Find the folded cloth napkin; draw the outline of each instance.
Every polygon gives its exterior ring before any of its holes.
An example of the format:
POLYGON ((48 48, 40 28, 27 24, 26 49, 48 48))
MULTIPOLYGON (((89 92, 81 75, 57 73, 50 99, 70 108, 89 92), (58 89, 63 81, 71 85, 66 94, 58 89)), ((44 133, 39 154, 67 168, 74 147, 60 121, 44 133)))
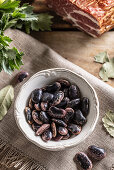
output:
MULTIPOLYGON (((76 147, 57 152, 52 152, 44 150, 36 146, 27 140, 20 131, 17 126, 15 121, 13 111, 14 113, 14 108, 13 103, 8 113, 0 123, 0 163, 8 167, 15 167, 22 170, 39 170, 43 169, 54 170, 79 170, 73 160, 76 153, 80 151, 85 151, 89 145, 96 145, 105 148, 107 154, 106 158, 100 161, 94 163, 93 170, 110 170, 114 163, 114 140, 107 134, 102 125, 101 120, 107 110, 109 109, 114 111, 114 88, 113 88, 77 66, 63 58, 47 46, 41 43, 37 40, 26 34, 17 30, 12 30, 8 29, 6 35, 10 36, 13 40, 11 46, 16 46, 19 50, 24 52, 23 61, 24 65, 21 69, 29 72, 30 76, 39 71, 45 69, 54 68, 60 67, 69 69, 81 75, 86 78, 95 89, 97 93, 99 99, 100 105, 100 116, 96 127, 93 133, 83 142, 76 147)), ((14 77, 17 72, 10 76, 3 72, 0 72, 0 89, 6 85, 11 83, 12 78, 14 77)), ((15 99, 21 86, 24 82, 15 87, 15 99)))

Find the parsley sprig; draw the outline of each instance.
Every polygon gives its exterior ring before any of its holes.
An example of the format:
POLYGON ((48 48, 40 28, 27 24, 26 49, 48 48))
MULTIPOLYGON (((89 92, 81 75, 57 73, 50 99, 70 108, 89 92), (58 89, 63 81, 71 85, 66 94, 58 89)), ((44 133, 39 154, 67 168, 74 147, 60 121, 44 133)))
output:
POLYGON ((53 17, 46 13, 36 14, 33 11, 33 7, 28 4, 24 4, 23 6, 20 6, 20 1, 18 0, 6 0, 1 4, 0 5, 0 71, 4 70, 6 72, 10 74, 16 69, 20 69, 20 67, 23 63, 22 62, 22 56, 24 55, 23 53, 18 51, 15 47, 11 48, 9 48, 9 44, 10 44, 12 40, 8 37, 4 35, 4 31, 8 28, 12 28, 25 29, 25 31, 29 34, 31 29, 32 30, 38 31, 40 30, 42 31, 47 30, 51 31, 51 26, 52 22, 51 20, 53 17))

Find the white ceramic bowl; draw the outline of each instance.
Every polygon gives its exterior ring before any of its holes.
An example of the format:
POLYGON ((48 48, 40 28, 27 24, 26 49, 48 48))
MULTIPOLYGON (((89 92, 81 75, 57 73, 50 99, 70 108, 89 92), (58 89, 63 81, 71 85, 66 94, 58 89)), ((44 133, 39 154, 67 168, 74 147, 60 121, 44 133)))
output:
POLYGON ((40 147, 47 150, 55 151, 62 150, 66 148, 75 146, 86 139, 93 131, 96 125, 99 115, 99 104, 97 96, 95 91, 93 87, 81 76, 69 70, 62 68, 53 68, 55 69, 50 69, 41 71, 32 76, 21 88, 17 97, 15 104, 15 108, 14 115, 18 126, 21 131, 28 140, 40 147), (67 140, 63 140, 55 142, 56 141, 51 141, 45 142, 38 136, 36 136, 34 132, 30 126, 27 122, 25 117, 24 110, 27 103, 27 101, 32 91, 37 88, 40 88, 48 84, 50 84, 56 80, 61 78, 68 79, 71 83, 76 84, 78 85, 81 91, 82 95, 88 97, 90 101, 90 111, 88 116, 87 117, 87 122, 83 127, 81 133, 77 136, 74 137, 67 140))

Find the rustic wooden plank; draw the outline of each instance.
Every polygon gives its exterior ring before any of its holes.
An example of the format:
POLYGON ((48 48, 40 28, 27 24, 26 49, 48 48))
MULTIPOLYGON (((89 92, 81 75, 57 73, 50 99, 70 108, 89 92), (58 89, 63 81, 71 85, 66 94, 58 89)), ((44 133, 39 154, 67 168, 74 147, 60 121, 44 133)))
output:
MULTIPOLYGON (((55 31, 51 32, 33 32, 32 35, 33 36, 40 41, 50 46, 50 47, 61 55, 68 60, 81 67, 90 73, 94 75, 99 78, 100 78, 98 74, 101 66, 101 64, 95 63, 94 60, 94 56, 98 53, 104 51, 108 51, 110 56, 110 57, 114 57, 114 50, 113 46, 114 42, 114 32, 108 32, 103 35, 99 38, 94 38, 84 33, 75 31, 55 31)), ((114 78, 113 80, 109 80, 108 84, 109 84, 114 87, 114 78)))

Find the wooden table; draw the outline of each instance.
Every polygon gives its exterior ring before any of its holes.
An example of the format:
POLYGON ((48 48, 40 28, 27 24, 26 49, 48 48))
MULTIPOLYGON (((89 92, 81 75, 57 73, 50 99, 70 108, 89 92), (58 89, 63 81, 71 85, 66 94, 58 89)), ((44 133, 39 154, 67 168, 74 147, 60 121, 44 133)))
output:
MULTIPOLYGON (((105 34, 99 38, 95 38, 91 37, 88 35, 79 31, 54 31, 50 32, 33 32, 32 35, 40 41, 50 46, 50 47, 61 55, 68 60, 81 67, 90 73, 96 76, 96 77, 100 78, 98 73, 101 66, 101 64, 95 63, 94 60, 94 56, 98 53, 106 50, 107 51, 109 52, 110 56, 110 57, 114 57, 114 31, 111 31, 105 34)), ((106 83, 110 84, 113 88, 114 86, 114 79, 113 79, 106 83)))

